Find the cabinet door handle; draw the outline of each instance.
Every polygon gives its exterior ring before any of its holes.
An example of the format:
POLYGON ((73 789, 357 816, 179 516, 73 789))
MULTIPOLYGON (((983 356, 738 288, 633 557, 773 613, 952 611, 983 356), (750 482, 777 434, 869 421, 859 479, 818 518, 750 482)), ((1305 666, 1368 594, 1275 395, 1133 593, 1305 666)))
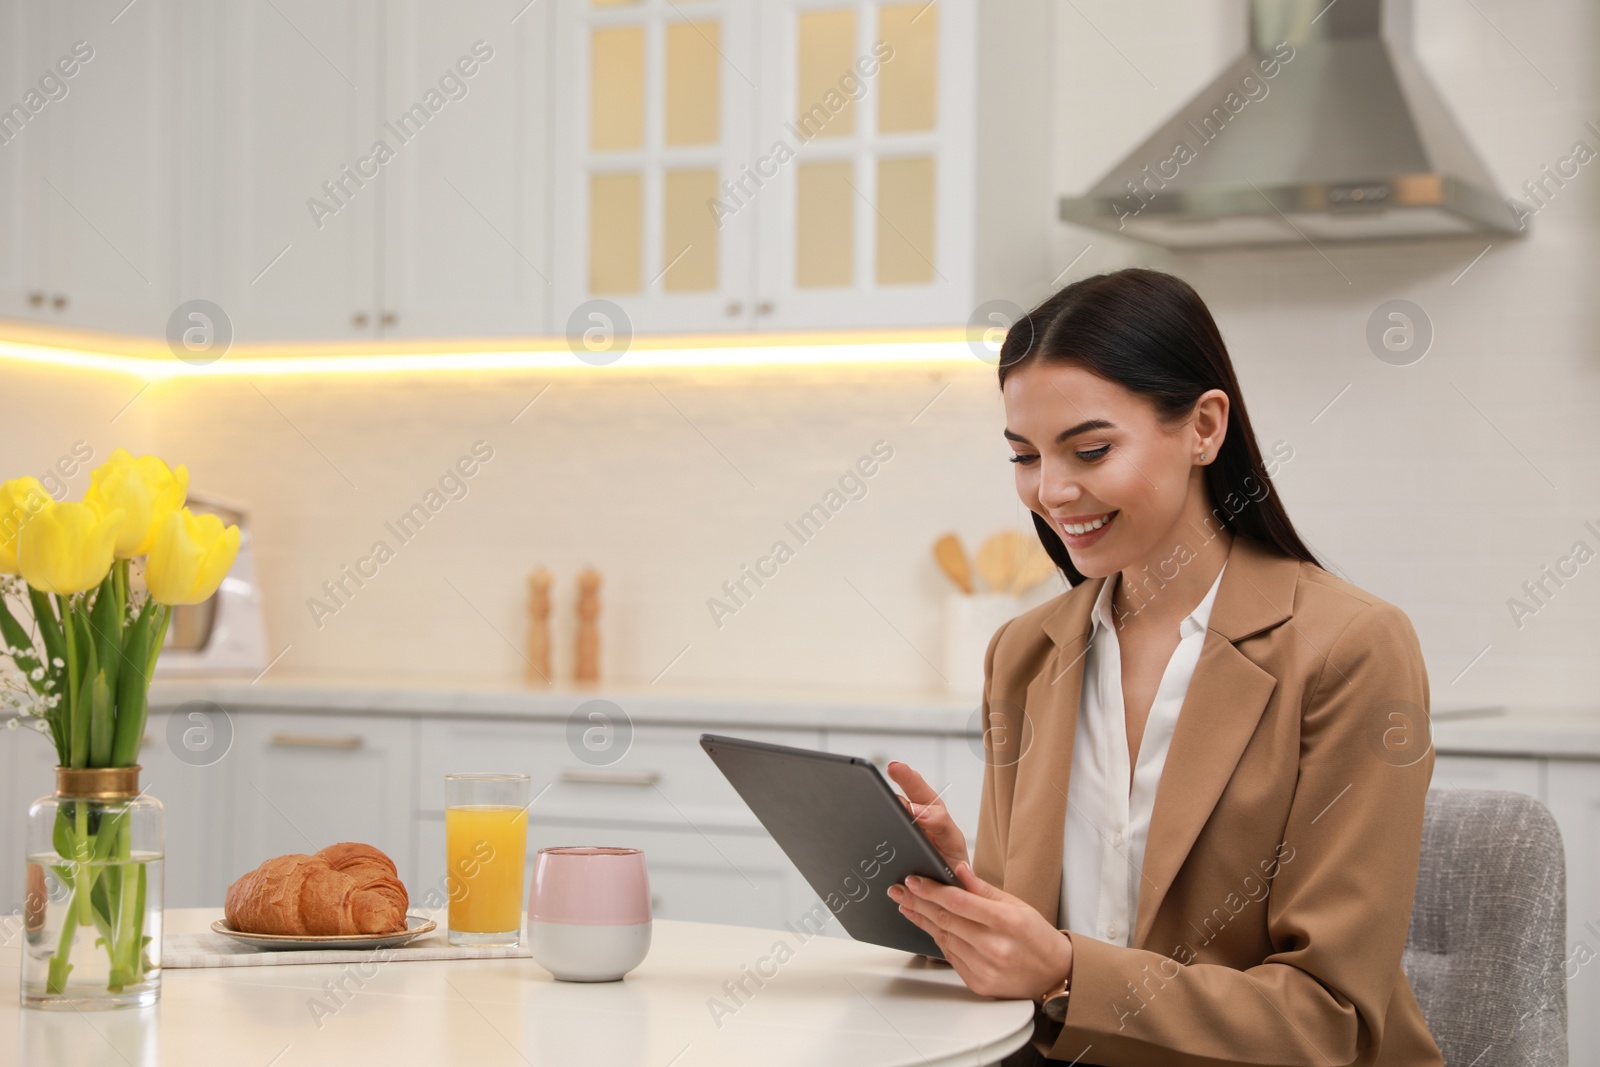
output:
POLYGON ((598 769, 564 768, 560 773, 560 781, 566 782, 648 786, 653 785, 660 780, 660 773, 655 771, 623 771, 598 769))
POLYGON ((27 299, 30 306, 35 308, 39 308, 44 306, 46 299, 46 294, 41 291, 29 292, 27 299))
POLYGON ((352 322, 355 327, 360 328, 366 327, 368 323, 368 315, 364 312, 357 312, 352 317, 352 322))
POLYGON ((735 300, 728 303, 725 308, 725 312, 728 317, 737 317, 743 313, 743 302, 735 300))
POLYGON ((770 315, 774 309, 774 305, 772 301, 768 300, 758 302, 756 310, 758 315, 770 315))
POLYGON ((54 310, 61 310, 65 309, 68 303, 68 299, 66 295, 62 294, 55 294, 52 298, 51 303, 54 310))
POLYGON ((365 741, 360 735, 325 735, 279 732, 272 735, 271 744, 290 747, 345 749, 350 750, 360 748, 365 741))
POLYGON ((382 314, 380 322, 384 326, 394 326, 397 321, 397 314, 392 311, 387 311, 382 314))

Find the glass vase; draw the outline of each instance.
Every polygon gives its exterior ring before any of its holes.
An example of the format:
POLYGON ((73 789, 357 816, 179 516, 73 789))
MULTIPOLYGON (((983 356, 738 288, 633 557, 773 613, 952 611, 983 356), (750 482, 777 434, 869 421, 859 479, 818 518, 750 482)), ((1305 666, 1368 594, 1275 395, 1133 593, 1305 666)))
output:
POLYGON ((25 922, 21 999, 24 1006, 81 1010, 153 1004, 159 998, 164 856, 164 815, 161 803, 138 790, 138 767, 76 769, 58 767, 56 792, 33 803, 28 814, 25 922))

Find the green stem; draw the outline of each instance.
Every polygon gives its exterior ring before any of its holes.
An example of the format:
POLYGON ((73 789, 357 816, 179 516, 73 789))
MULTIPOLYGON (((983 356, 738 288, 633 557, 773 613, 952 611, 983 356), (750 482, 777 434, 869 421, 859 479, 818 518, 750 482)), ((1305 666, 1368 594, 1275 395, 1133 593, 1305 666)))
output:
MULTIPOLYGON (((65 994, 67 977, 72 967, 70 960, 70 952, 78 924, 77 909, 70 901, 64 915, 61 932, 56 949, 49 963, 47 979, 47 992, 54 994, 65 994)), ((75 883, 72 892, 75 900, 79 894, 79 888, 75 883)))
POLYGON ((144 922, 146 915, 147 887, 147 864, 141 860, 136 868, 135 912, 138 918, 138 929, 133 950, 135 958, 134 972, 136 979, 142 979, 147 972, 148 958, 145 951, 145 943, 151 939, 144 934, 144 922))
POLYGON ((88 861, 92 852, 88 839, 88 818, 87 803, 81 799, 73 801, 75 811, 74 862, 74 903, 77 909, 77 921, 86 925, 92 921, 90 895, 92 888, 92 877, 88 861))
POLYGON ((115 893, 111 895, 112 908, 116 913, 114 927, 117 937, 111 948, 111 965, 107 987, 114 993, 138 980, 138 955, 142 949, 142 919, 140 895, 130 884, 142 874, 142 865, 131 860, 131 817, 122 817, 116 830, 115 858, 119 860, 120 875, 115 893))
POLYGON ((173 612, 172 606, 158 604, 156 610, 159 614, 159 621, 156 625, 155 632, 148 653, 148 660, 146 666, 146 678, 152 677, 159 654, 163 647, 173 612))
POLYGON ((125 619, 128 596, 129 570, 130 561, 126 559, 120 559, 115 561, 113 569, 117 612, 117 617, 120 625, 125 619))
POLYGON ((76 627, 65 597, 57 596, 63 627, 65 633, 66 669, 68 684, 67 716, 68 766, 79 768, 87 767, 88 739, 87 705, 80 701, 78 658, 76 627))

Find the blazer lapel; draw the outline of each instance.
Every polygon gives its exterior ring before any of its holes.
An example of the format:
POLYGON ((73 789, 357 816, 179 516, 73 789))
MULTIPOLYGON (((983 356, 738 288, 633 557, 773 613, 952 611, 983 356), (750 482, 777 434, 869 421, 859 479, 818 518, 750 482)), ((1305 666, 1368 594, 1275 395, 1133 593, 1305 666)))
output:
MULTIPOLYGON (((1234 536, 1196 669, 1185 696, 1157 791, 1144 858, 1133 944, 1143 948, 1157 910, 1237 765, 1276 686, 1276 680, 1236 648, 1238 642, 1290 618, 1300 561, 1280 556, 1242 534, 1234 536)), ((1006 889, 1061 925, 1059 909, 1067 793, 1090 627, 1090 611, 1105 578, 1086 580, 1041 625, 1059 648, 1049 668, 1029 683, 1023 728, 1034 733, 1017 767, 1012 824, 1005 865, 1006 889)))

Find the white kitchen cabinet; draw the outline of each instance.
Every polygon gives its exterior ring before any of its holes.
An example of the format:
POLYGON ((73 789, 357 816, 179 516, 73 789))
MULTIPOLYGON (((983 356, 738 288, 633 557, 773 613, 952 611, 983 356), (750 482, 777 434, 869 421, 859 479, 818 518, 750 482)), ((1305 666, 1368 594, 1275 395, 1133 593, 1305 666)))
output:
POLYGON ((752 327, 756 311, 753 291, 755 211, 718 216, 710 210, 721 182, 752 162, 752 132, 761 73, 756 69, 756 4, 750 0, 710 0, 681 4, 652 0, 620 5, 563 0, 555 6, 557 47, 553 56, 560 92, 555 99, 555 244, 560 263, 554 326, 560 332, 575 313, 577 330, 622 328, 600 311, 597 320, 582 311, 590 301, 607 300, 621 306, 632 330, 641 332, 752 327))
POLYGON ((178 258, 174 235, 179 207, 175 129, 185 113, 181 102, 189 74, 174 52, 182 0, 152 0, 126 12, 117 1, 57 5, 46 0, 11 0, 0 8, 7 55, 0 78, 0 108, 4 109, 0 194, 7 223, 0 272, 0 313, 57 325, 160 335, 175 304, 178 258))
POLYGON ((549 284, 544 133, 548 38, 543 5, 521 13, 481 0, 451 4, 358 2, 330 7, 290 0, 253 0, 226 8, 227 53, 237 58, 214 75, 226 104, 219 138, 226 147, 220 187, 221 254, 226 264, 224 305, 240 342, 522 335, 545 333, 549 284))
POLYGON ((384 167, 381 182, 381 333, 389 337, 512 336, 544 333, 552 292, 546 205, 549 5, 514 6, 481 0, 443 5, 425 0, 405 0, 383 8, 385 83, 382 120, 392 129, 430 104, 438 107, 384 167))
POLYGON ((209 743, 226 746, 225 727, 216 720, 214 705, 206 708, 186 706, 169 712, 151 712, 139 756, 141 788, 163 803, 166 855, 164 900, 167 907, 214 907, 222 904, 227 886, 239 872, 232 871, 228 849, 221 844, 234 839, 233 797, 225 786, 230 770, 224 750, 209 749, 209 743))
MULTIPOLYGON (((763 322, 781 330, 817 325, 897 325, 962 321, 976 304, 973 296, 975 231, 979 3, 948 0, 905 2, 784 0, 762 5, 763 107, 757 148, 763 152, 782 142, 795 153, 758 192, 761 302, 770 309, 763 322), (859 98, 847 91, 859 83, 859 98)), ((1025 16, 1024 6, 987 19, 1012 23, 1025 16)))
POLYGON ((1567 925, 1566 964, 1569 1030, 1569 1059, 1572 1064, 1593 1063, 1600 1059, 1600 762, 1580 760, 1549 759, 1547 763, 1548 806, 1561 829, 1567 868, 1567 925))
MULTIPOLYGON (((27 813, 33 801, 54 792, 54 747, 49 739, 24 729, 10 729, 0 733, 0 801, 6 809, 0 812, 0 906, 0 918, 18 913, 23 905, 27 813)), ((12 933, 10 925, 0 926, 0 943, 12 933)))
MULTIPOLYGON (((43 24, 49 20, 41 5, 24 0, 0 0, 0 108, 7 109, 0 116, 0 234, 0 316, 14 318, 45 317, 43 229, 36 198, 44 188, 41 178, 46 141, 43 122, 35 122, 22 103, 30 90, 38 90, 37 79, 53 69, 43 24), (16 106, 24 106, 23 115, 11 113, 16 106), (35 297, 39 306, 30 306, 35 297)), ((41 116, 56 104, 45 103, 41 116)))
POLYGON ((970 854, 975 850, 981 802, 985 757, 982 735, 943 736, 945 774, 949 788, 944 795, 946 805, 967 839, 970 854))
POLYGON ((1051 230, 1049 136, 1051 6, 1035 1, 985 5, 973 0, 893 3, 859 0, 724 0, 687 5, 658 0, 616 5, 563 0, 557 5, 558 72, 569 93, 556 99, 556 256, 571 267, 558 281, 556 325, 598 299, 616 303, 636 331, 823 328, 963 324, 989 299, 1028 304, 1047 288, 1046 240, 1051 230))
POLYGON ((185 0, 51 4, 44 0, 3 0, 0 4, 0 107, 10 106, 80 39, 95 55, 0 153, 0 314, 161 337, 179 304, 201 299, 220 305, 235 343, 831 328, 1006 323, 1014 310, 982 307, 991 300, 1027 306, 1049 287, 1052 7, 1041 0, 982 5, 976 0, 649 0, 518 5, 362 0, 330 7, 305 0, 247 0, 220 6, 185 0))
POLYGON ((216 154, 218 180, 212 205, 221 270, 218 289, 185 295, 217 301, 232 322, 234 341, 297 340, 344 340, 375 337, 381 296, 378 269, 382 178, 363 178, 358 171, 371 154, 383 116, 381 5, 372 0, 330 5, 304 0, 243 0, 223 7, 218 33, 227 63, 216 66, 212 79, 220 104, 220 123, 198 150, 216 154))
POLYGON ((219 904, 228 883, 268 858, 288 853, 311 853, 336 842, 352 841, 370 844, 390 855, 406 883, 415 876, 412 845, 417 721, 411 718, 263 712, 232 715, 234 738, 231 752, 216 768, 224 772, 232 802, 232 837, 221 843, 230 859, 228 869, 212 903, 219 904))

